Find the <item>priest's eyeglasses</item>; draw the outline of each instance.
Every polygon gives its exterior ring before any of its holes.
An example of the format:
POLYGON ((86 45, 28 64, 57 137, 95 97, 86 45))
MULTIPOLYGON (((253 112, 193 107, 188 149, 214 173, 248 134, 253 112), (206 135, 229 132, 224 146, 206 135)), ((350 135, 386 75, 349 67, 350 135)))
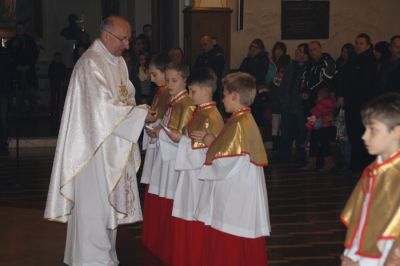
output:
POLYGON ((103 30, 108 33, 112 36, 117 39, 121 42, 124 42, 129 43, 130 41, 131 40, 127 37, 122 37, 118 36, 111 32, 107 30, 103 30))

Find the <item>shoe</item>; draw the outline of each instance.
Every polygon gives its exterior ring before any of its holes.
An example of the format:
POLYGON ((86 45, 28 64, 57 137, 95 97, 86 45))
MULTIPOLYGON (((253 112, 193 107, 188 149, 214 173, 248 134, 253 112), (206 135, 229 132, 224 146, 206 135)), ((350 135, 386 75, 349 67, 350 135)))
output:
POLYGON ((316 158, 314 157, 310 157, 307 162, 307 164, 303 167, 300 169, 305 170, 316 170, 316 158))

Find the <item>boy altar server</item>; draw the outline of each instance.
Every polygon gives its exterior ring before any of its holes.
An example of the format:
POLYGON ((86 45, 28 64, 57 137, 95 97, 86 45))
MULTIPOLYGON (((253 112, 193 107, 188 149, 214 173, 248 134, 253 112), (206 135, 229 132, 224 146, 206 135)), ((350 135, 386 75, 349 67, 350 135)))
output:
POLYGON ((175 195, 172 214, 175 218, 174 223, 173 256, 172 265, 176 266, 197 265, 201 265, 202 246, 203 244, 204 225, 200 222, 195 220, 194 215, 197 205, 202 185, 204 181, 198 179, 199 174, 205 160, 207 148, 203 141, 196 141, 190 137, 197 138, 192 133, 199 130, 204 131, 213 136, 217 136, 221 130, 224 124, 223 120, 216 106, 216 103, 212 101, 213 95, 217 87, 217 78, 214 72, 208 68, 199 68, 188 79, 189 94, 196 106, 194 113, 185 130, 185 134, 181 134, 174 130, 167 132, 170 138, 179 143, 176 162, 175 169, 180 171, 180 173, 175 195))
MULTIPOLYGON (((145 158, 142 171, 141 183, 146 185, 144 193, 143 220, 144 222, 142 226, 142 243, 150 250, 156 249, 158 242, 158 236, 161 232, 159 230, 158 221, 156 218, 159 212, 159 206, 156 195, 148 193, 148 183, 149 185, 154 160, 158 151, 159 143, 158 138, 151 138, 145 130, 143 137, 143 150, 146 150, 145 158)), ((157 85, 157 89, 152 103, 150 112, 153 114, 152 119, 145 127, 153 128, 159 125, 166 111, 168 103, 170 99, 170 95, 166 85, 165 71, 169 61, 169 57, 161 53, 154 55, 149 64, 149 70, 151 81, 157 85)))
POLYGON ((209 132, 194 132, 193 136, 198 134, 197 142, 203 140, 208 147, 205 164, 198 177, 204 181, 196 214, 197 218, 208 226, 205 235, 205 240, 207 244, 203 253, 203 264, 210 266, 231 265, 229 266, 267 265, 265 241, 264 237, 270 235, 270 226, 266 187, 263 167, 267 165, 267 157, 261 136, 249 107, 253 102, 256 92, 255 79, 249 74, 238 72, 227 75, 223 80, 223 102, 226 112, 232 113, 221 132, 215 139, 209 132))
POLYGON ((192 116, 194 108, 193 102, 190 98, 186 90, 186 80, 189 74, 189 69, 187 65, 170 63, 166 69, 166 82, 167 88, 171 96, 167 109, 160 125, 151 130, 147 131, 150 136, 159 138, 159 150, 156 155, 153 165, 148 192, 157 196, 156 200, 158 206, 159 212, 157 216, 150 218, 158 221, 158 226, 157 247, 152 252, 162 260, 165 264, 169 265, 171 261, 172 251, 172 247, 171 242, 173 238, 172 205, 179 173, 175 168, 175 164, 178 145, 167 136, 166 130, 176 130, 181 134, 192 116))
POLYGON ((347 228, 345 243, 346 248, 342 257, 342 266, 400 266, 400 145, 400 93, 390 93, 379 97, 368 103, 361 113, 362 119, 365 126, 365 131, 362 137, 369 153, 377 156, 376 160, 364 169, 362 176, 350 197, 341 215, 341 219, 347 228))

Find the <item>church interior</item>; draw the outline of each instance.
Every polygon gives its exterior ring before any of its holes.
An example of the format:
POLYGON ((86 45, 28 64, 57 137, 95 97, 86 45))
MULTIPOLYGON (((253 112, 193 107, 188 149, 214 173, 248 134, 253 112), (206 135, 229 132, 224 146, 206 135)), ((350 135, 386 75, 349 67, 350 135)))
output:
MULTIPOLYGON (((221 49, 225 62, 221 69, 221 76, 243 68, 243 63, 256 39, 262 40, 267 57, 273 57, 276 42, 283 42, 287 56, 294 59, 300 44, 318 43, 319 47, 334 60, 341 57, 344 44, 353 44, 360 33, 367 33, 373 44, 384 42, 387 51, 392 51, 392 36, 398 36, 400 1, 392 0, 335 0, 303 0, 153 0, 149 1, 129 0, 31 0, 0 1, 1 74, 0 85, 1 136, 0 149, 0 224, 4 231, 0 235, 0 264, 13 266, 32 265, 51 266, 64 265, 63 260, 67 228, 66 224, 48 221, 43 218, 65 97, 67 93, 69 78, 79 58, 99 36, 101 19, 111 15, 117 15, 126 18, 132 26, 129 55, 133 69, 140 65, 140 54, 147 56, 180 48, 184 61, 192 68, 201 50, 201 41, 204 35, 212 36, 213 44, 221 49), (35 44, 23 52, 25 58, 33 57, 34 81, 30 80, 29 70, 17 77, 11 72, 13 56, 9 48, 18 34, 19 26, 35 44), (151 35, 147 38, 145 26, 151 27, 151 35)), ((327 170, 317 162, 317 167, 308 167, 303 159, 293 156, 288 160, 280 158, 281 136, 272 131, 274 113, 268 106, 271 102, 269 85, 262 84, 268 95, 262 117, 266 121, 260 128, 268 158, 268 165, 264 168, 272 235, 266 237, 265 252, 270 266, 338 266, 343 253, 346 228, 340 220, 341 213, 361 174, 361 169, 349 169, 349 160, 335 132, 329 141, 334 165, 327 170)), ((145 247, 142 242, 142 222, 118 226, 117 243, 117 254, 121 265, 154 266, 167 265, 145 247)), ((145 88, 153 88, 148 77, 146 85, 137 77, 132 77, 132 83, 142 90, 135 102, 152 103, 145 95, 145 88)), ((144 204, 145 185, 139 183, 142 167, 137 174, 140 202, 144 204)), ((291 141, 289 150, 295 154, 298 143, 291 141)), ((310 151, 309 143, 305 145, 306 154, 310 151)), ((334 116, 339 116, 338 107, 334 116)))

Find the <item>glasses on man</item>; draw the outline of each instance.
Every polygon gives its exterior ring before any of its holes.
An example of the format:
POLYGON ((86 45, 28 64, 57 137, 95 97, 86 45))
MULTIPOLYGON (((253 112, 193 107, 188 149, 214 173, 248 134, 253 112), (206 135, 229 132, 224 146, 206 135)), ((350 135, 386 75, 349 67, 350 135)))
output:
POLYGON ((103 30, 108 33, 112 36, 117 39, 121 42, 125 42, 129 43, 130 41, 131 40, 127 37, 122 37, 118 36, 111 32, 107 30, 103 30))

